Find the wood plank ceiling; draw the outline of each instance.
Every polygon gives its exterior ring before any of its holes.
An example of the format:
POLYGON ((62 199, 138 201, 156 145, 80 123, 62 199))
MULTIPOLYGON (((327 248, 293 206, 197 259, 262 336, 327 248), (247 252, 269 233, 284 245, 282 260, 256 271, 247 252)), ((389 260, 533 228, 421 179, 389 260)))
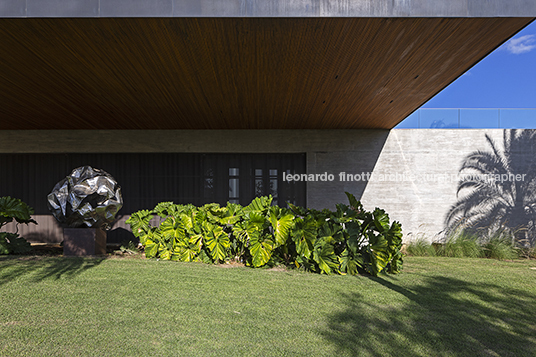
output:
POLYGON ((529 18, 225 18, 138 18, 62 19, 0 19, 0 130, 22 129, 294 129, 391 128, 495 48, 533 20, 529 18))

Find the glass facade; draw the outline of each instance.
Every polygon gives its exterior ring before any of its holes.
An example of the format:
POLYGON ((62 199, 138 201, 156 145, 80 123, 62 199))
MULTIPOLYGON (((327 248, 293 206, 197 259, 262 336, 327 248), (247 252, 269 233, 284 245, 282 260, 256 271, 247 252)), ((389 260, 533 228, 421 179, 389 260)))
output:
POLYGON ((395 127, 395 129, 414 129, 418 128, 425 129, 489 129, 493 128, 506 129, 536 129, 536 108, 517 109, 515 108, 421 108, 413 113, 395 127))
POLYGON ((302 206, 306 206, 306 183, 283 181, 283 171, 293 174, 305 172, 306 168, 305 154, 221 154, 201 153, 79 154, 0 154, 0 192, 4 195, 20 198, 35 208, 36 214, 49 214, 45 199, 56 183, 65 177, 76 167, 88 165, 107 171, 115 178, 122 188, 124 204, 121 214, 128 214, 141 209, 152 209, 158 202, 171 201, 180 204, 191 203, 197 205, 214 202, 224 205, 228 202, 248 205, 255 197, 273 195, 273 203, 285 207, 287 202, 302 206))

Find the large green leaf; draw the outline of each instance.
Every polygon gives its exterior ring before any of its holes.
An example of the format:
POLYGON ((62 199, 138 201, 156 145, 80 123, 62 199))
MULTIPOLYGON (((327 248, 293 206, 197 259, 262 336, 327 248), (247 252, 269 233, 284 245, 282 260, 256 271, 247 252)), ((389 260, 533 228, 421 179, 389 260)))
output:
POLYGON ((14 239, 10 240, 12 252, 15 254, 20 254, 25 253, 31 251, 31 244, 28 242, 22 237, 18 237, 14 239))
POLYGON ((239 204, 228 203, 226 207, 211 208, 207 213, 211 221, 220 225, 232 225, 238 222, 241 218, 243 214, 242 208, 239 204))
POLYGON ((203 230, 202 229, 203 224, 207 219, 206 212, 200 209, 198 210, 193 210, 190 212, 184 213, 181 217, 182 225, 187 231, 190 235, 195 234, 202 234, 203 230))
POLYGON ((334 245, 343 239, 342 228, 340 225, 327 221, 326 221, 319 231, 319 236, 315 243, 313 253, 313 258, 318 265, 322 273, 329 274, 337 270, 339 264, 337 255, 335 254, 334 245))
POLYGON ((391 255, 391 259, 389 263, 388 270, 389 273, 394 274, 400 273, 403 263, 403 255, 401 251, 402 243, 402 231, 401 226, 399 222, 395 221, 392 224, 389 230, 386 234, 386 238, 388 241, 389 251, 391 255))
POLYGON ((174 248, 171 260, 176 260, 184 262, 190 262, 199 261, 198 256, 199 252, 194 249, 190 249, 190 247, 178 247, 178 246, 174 248))
POLYGON ((171 259, 173 252, 172 250, 165 246, 160 245, 159 248, 159 258, 162 260, 171 260, 171 259))
POLYGON ((237 240, 243 244, 247 243, 249 240, 246 227, 247 227, 247 223, 243 221, 239 222, 233 226, 232 231, 233 235, 237 240))
POLYGON ((372 275, 377 276, 388 264, 391 258, 391 256, 388 252, 384 251, 374 250, 371 249, 371 253, 370 257, 371 263, 371 271, 368 272, 372 274, 372 275))
POLYGON ((185 236, 185 239, 176 240, 173 249, 171 260, 177 260, 185 262, 199 261, 198 256, 202 248, 203 242, 203 236, 200 234, 196 234, 189 236, 185 236))
MULTIPOLYGON (((247 251, 251 254, 252 238, 254 242, 258 242, 259 238, 259 235, 263 233, 267 224, 265 216, 261 212, 251 211, 245 214, 240 221, 233 225, 232 232, 233 236, 236 240, 232 243, 233 251, 238 259, 242 259, 247 251)), ((254 250, 256 254, 255 259, 255 265, 264 260, 260 258, 256 255, 263 253, 254 249, 254 250)))
POLYGON ((15 219, 17 223, 22 223, 27 224, 32 223, 37 224, 37 222, 32 219, 31 216, 34 212, 34 210, 24 202, 19 199, 10 197, 9 196, 0 197, 0 227, 10 222, 15 219))
POLYGON ((369 247, 374 250, 379 251, 386 251, 386 253, 389 249, 388 242, 384 235, 380 234, 375 234, 371 231, 369 234, 369 247))
POLYGON ((352 275, 358 275, 358 268, 363 268, 363 264, 364 264, 362 256, 355 256, 352 252, 347 249, 345 249, 339 258, 340 266, 340 271, 352 275))
POLYGON ((176 214, 179 209, 179 205, 176 205, 172 202, 162 202, 157 204, 153 211, 155 213, 162 218, 166 218, 167 216, 171 216, 176 214))
POLYGON ((257 226, 259 230, 260 230, 264 229, 267 224, 266 216, 262 213, 257 211, 252 211, 247 213, 245 219, 248 226, 253 225, 257 226))
POLYGON ((274 242, 269 239, 260 232, 254 225, 250 225, 248 231, 248 236, 250 240, 250 244, 249 248, 252 259, 252 265, 255 267, 259 267, 263 266, 268 263, 272 255, 273 251, 274 242))
POLYGON ((0 232, 0 255, 5 254, 20 254, 28 252, 31 250, 31 245, 23 238, 14 233, 0 232))
POLYGON ((323 225, 319 231, 320 240, 326 241, 331 244, 334 244, 342 241, 344 236, 343 233, 342 228, 340 225, 332 223, 327 221, 323 225))
POLYGON ((224 224, 229 225, 233 225, 243 218, 244 211, 243 213, 243 208, 239 204, 229 203, 228 202, 227 207, 226 215, 221 219, 221 223, 224 224))
POLYGON ((205 221, 208 221, 207 211, 205 208, 201 207, 191 214, 191 215, 194 220, 193 225, 194 223, 194 229, 196 226, 199 230, 199 233, 202 232, 202 227, 205 221))
POLYGON ((154 241, 150 238, 148 237, 145 241, 144 251, 145 253, 146 258, 155 258, 158 253, 159 243, 154 241))
POLYGON ((393 222, 390 228, 386 233, 385 235, 388 241, 388 242, 390 249, 395 250, 400 250, 402 245, 402 231, 401 226, 399 222, 395 221, 396 222, 393 222))
POLYGON ((347 246, 349 250, 350 250, 352 254, 357 254, 358 250, 360 249, 360 245, 362 240, 362 232, 360 223, 357 221, 347 222, 346 226, 348 234, 347 242, 347 246))
POLYGON ((296 246, 296 252, 300 255, 309 260, 314 247, 314 241, 316 237, 317 230, 316 225, 314 219, 310 216, 308 216, 303 219, 301 218, 295 218, 295 224, 292 231, 291 236, 296 246))
POLYGON ((212 258, 216 261, 224 261, 227 255, 227 250, 230 246, 230 240, 228 234, 223 231, 222 227, 213 225, 205 221, 203 227, 205 239, 205 243, 210 252, 212 258))
POLYGON ((299 216, 303 217, 311 215, 310 214, 309 210, 303 207, 297 206, 289 202, 287 202, 287 204, 295 216, 299 216))
POLYGON ((271 203, 273 199, 271 195, 267 197, 256 197, 249 205, 244 208, 244 212, 249 212, 253 211, 260 212, 266 212, 271 205, 271 203))
POLYGON ((194 231, 195 219, 195 214, 191 214, 191 215, 185 213, 181 214, 180 214, 178 218, 182 227, 185 231, 192 232, 194 231))
MULTIPOLYGON (((130 217, 126 221, 125 223, 129 224, 131 228, 132 233, 141 240, 141 238, 146 236, 151 229, 149 222, 153 218, 152 211, 146 210, 142 210, 137 212, 132 213, 130 217)), ((144 244, 144 242, 141 243, 144 244)))
POLYGON ((355 197, 355 196, 347 192, 345 192, 346 195, 349 201, 350 207, 354 210, 358 212, 363 211, 363 207, 361 203, 355 197))
POLYGON ((206 204, 200 209, 202 209, 206 212, 208 221, 213 224, 220 224, 221 218, 221 217, 225 215, 227 209, 224 207, 220 207, 220 205, 215 203, 210 203, 212 204, 206 204))
POLYGON ((344 223, 348 222, 352 220, 357 216, 357 212, 349 207, 349 206, 342 204, 337 204, 336 206, 336 210, 332 215, 331 213, 330 217, 334 222, 339 223, 344 223))
POLYGON ((250 253, 253 267, 260 267, 268 263, 272 255, 275 243, 271 240, 269 235, 266 232, 266 228, 269 224, 263 212, 259 211, 248 211, 245 216, 247 241, 246 244, 250 253))
POLYGON ((186 236, 184 227, 181 220, 173 217, 168 217, 165 221, 161 223, 160 228, 160 232, 162 236, 166 238, 166 241, 172 241, 175 239, 179 241, 185 239, 186 236))
POLYGON ((384 235, 380 234, 374 234, 373 232, 369 232, 369 243, 370 265, 369 273, 375 276, 383 270, 388 264, 391 259, 392 255, 389 247, 388 242, 384 235))
POLYGON ((318 239, 315 245, 313 253, 313 258, 318 265, 322 273, 329 274, 337 270, 338 266, 338 259, 334 251, 334 248, 332 244, 321 239, 318 239))
POLYGON ((389 264, 389 268, 388 272, 392 274, 396 274, 400 273, 402 268, 403 262, 403 255, 402 253, 399 249, 393 256, 389 264))
POLYGON ((389 222, 389 218, 387 214, 386 214, 384 210, 377 208, 373 211, 374 223, 376 227, 379 232, 383 233, 389 230, 390 226, 389 222))
POLYGON ((289 236, 290 232, 293 227, 294 223, 294 216, 291 214, 285 214, 284 215, 285 211, 275 206, 271 206, 269 212, 269 219, 272 227, 275 240, 277 246, 283 246, 286 242, 289 236))

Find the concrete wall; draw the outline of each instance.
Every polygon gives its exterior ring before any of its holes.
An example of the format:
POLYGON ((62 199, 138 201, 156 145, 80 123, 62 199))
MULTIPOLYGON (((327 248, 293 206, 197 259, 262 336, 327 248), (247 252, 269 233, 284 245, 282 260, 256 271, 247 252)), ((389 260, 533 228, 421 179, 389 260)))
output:
POLYGON ((536 2, 529 0, 361 0, 0 0, 0 17, 498 17, 502 16, 513 17, 536 17, 536 2))
POLYGON ((402 224, 406 240, 423 236, 429 240, 441 239, 446 214, 457 199, 458 174, 464 160, 470 154, 478 150, 492 151, 484 135, 489 135, 502 148, 504 129, 400 129, 391 131, 374 168, 377 179, 369 181, 361 198, 366 208, 371 209, 375 206, 383 208, 395 219, 399 220, 402 224))
POLYGON ((444 219, 450 207, 456 202, 457 174, 465 157, 476 150, 489 150, 485 137, 486 133, 502 146, 503 129, 401 129, 397 130, 370 130, 236 131, 0 131, 0 153, 100 153, 173 152, 212 153, 216 152, 235 153, 307 153, 307 174, 331 174, 334 180, 324 180, 319 176, 317 181, 307 182, 307 203, 310 208, 333 208, 336 203, 347 202, 344 192, 348 191, 360 198, 367 209, 384 208, 392 218, 401 221, 406 238, 422 235, 432 240, 444 229, 444 219), (373 173, 372 180, 366 180, 367 173, 373 173), (348 181, 348 173, 353 176, 354 181, 348 181))

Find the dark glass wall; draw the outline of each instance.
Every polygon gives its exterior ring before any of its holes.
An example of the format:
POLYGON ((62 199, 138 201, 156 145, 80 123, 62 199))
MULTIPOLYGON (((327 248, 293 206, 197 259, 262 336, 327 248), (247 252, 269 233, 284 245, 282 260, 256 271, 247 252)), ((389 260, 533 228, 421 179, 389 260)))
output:
POLYGON ((122 188, 124 204, 121 214, 128 214, 141 209, 151 209, 158 203, 164 201, 172 201, 176 203, 200 205, 211 202, 223 204, 229 201, 247 205, 255 196, 273 194, 275 203, 285 207, 287 201, 300 205, 306 206, 306 191, 305 182, 283 182, 282 173, 306 173, 305 154, 228 154, 142 153, 140 154, 0 154, 0 196, 10 196, 20 198, 35 208, 36 214, 49 214, 46 204, 46 197, 55 184, 77 167, 87 165, 107 171, 118 181, 122 188))

